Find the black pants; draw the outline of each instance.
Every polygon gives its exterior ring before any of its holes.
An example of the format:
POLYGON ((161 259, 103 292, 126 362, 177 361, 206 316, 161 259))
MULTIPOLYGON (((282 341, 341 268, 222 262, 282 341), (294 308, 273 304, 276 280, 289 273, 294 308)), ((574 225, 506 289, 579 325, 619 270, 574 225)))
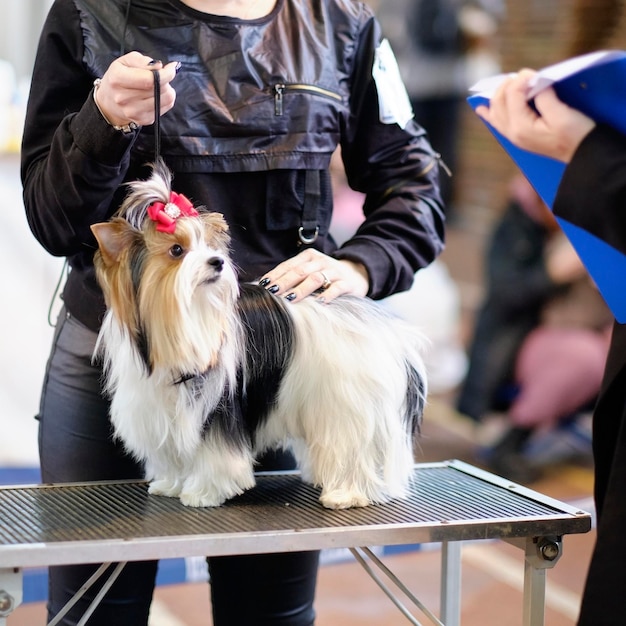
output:
POLYGON ((615 324, 604 384, 593 416, 594 486, 597 517, 597 538, 585 586, 578 626, 623 626, 626 622, 626 598, 624 594, 626 585, 626 484, 626 325, 615 324))
MULTIPOLYGON (((108 415, 108 404, 101 392, 101 370, 90 362, 97 335, 63 312, 59 319, 44 381, 39 414, 39 447, 43 482, 71 482, 142 478, 142 468, 124 452, 120 444, 113 441, 108 415)), ((313 603, 318 563, 318 552, 209 558, 214 626, 310 626, 314 621, 313 603)), ((157 568, 157 561, 128 563, 89 622, 90 626, 147 626, 157 568)), ((50 567, 49 574, 48 620, 53 618, 96 569, 97 565, 50 567)), ((100 588, 96 584, 72 609, 62 622, 64 626, 76 625, 100 588)), ((282 455, 270 455, 262 469, 291 469, 293 460, 282 455)))

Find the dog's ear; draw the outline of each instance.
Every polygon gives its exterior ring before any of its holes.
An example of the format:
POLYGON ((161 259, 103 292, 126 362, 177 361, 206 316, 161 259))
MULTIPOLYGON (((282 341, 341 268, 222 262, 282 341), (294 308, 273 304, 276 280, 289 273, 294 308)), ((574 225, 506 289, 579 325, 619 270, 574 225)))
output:
POLYGON ((222 213, 211 211, 207 211, 205 212, 201 212, 200 214, 205 225, 213 230, 218 233, 228 233, 229 227, 227 222, 222 213))
POLYGON ((126 221, 121 219, 114 219, 109 222, 99 223, 91 225, 91 229, 98 243, 102 259, 105 265, 110 266, 118 262, 123 251, 128 248, 134 236, 134 231, 126 221))
POLYGON ((229 226, 222 213, 209 211, 205 212, 201 212, 200 214, 207 236, 214 238, 222 246, 227 247, 230 243, 229 226))

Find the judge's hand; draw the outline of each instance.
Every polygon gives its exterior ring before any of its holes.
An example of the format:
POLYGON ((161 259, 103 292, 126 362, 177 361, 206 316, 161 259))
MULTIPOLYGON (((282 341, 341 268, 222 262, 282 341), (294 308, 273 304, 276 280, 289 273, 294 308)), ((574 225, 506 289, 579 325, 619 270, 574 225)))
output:
POLYGON ((528 103, 526 94, 529 90, 529 82, 536 74, 531 70, 523 70, 506 79, 497 89, 488 106, 479 106, 476 110, 477 114, 518 147, 564 162, 569 162, 577 148, 586 135, 594 128, 595 122, 583 114, 561 102, 552 88, 543 89, 534 99, 535 111, 528 103))

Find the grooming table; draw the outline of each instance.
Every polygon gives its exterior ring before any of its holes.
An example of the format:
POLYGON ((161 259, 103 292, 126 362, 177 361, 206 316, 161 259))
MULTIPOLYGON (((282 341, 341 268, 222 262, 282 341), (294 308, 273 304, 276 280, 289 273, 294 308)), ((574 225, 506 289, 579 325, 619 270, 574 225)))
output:
MULTIPOLYGON (((588 532, 591 526, 591 515, 460 461, 416 464, 408 499, 378 506, 338 511, 324 509, 318 501, 320 491, 302 482, 296 472, 259 473, 256 487, 219 508, 186 508, 176 499, 148 495, 145 481, 6 487, 0 487, 0 626, 6 625, 6 618, 22 600, 22 568, 82 563, 121 562, 206 555, 211 556, 343 548, 348 548, 385 590, 385 586, 367 564, 373 562, 436 624, 460 625, 461 569, 461 546, 463 541, 501 539, 522 549, 525 556, 523 626, 544 625, 545 571, 556 564, 562 552, 562 535, 588 532), (442 542, 440 618, 432 616, 365 546, 382 546, 442 542)), ((394 600, 410 622, 420 624, 399 601, 394 600)))

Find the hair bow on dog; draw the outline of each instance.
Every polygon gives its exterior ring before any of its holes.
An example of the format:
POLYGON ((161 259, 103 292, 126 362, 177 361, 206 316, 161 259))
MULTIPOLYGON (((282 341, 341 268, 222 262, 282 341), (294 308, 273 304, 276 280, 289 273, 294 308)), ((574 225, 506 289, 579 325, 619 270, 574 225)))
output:
POLYGON ((171 191, 169 203, 155 202, 148 206, 147 211, 148 215, 153 221, 157 223, 156 228, 159 232, 171 233, 175 232, 177 218, 183 216, 194 217, 199 215, 190 200, 185 195, 171 191))

